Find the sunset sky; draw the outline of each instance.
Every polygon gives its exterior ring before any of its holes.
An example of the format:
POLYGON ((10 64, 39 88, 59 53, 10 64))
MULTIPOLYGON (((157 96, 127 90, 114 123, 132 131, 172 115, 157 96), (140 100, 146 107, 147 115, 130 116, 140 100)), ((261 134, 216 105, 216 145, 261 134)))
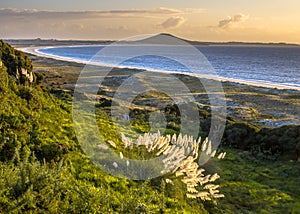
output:
POLYGON ((142 34, 170 33, 183 38, 204 41, 240 41, 279 42, 300 43, 300 0, 228 0, 224 1, 216 0, 185 0, 153 0, 149 1, 115 0, 106 1, 98 0, 54 0, 50 1, 32 0, 0 0, 0 39, 16 38, 91 39, 97 40, 110 39, 119 39, 142 34))

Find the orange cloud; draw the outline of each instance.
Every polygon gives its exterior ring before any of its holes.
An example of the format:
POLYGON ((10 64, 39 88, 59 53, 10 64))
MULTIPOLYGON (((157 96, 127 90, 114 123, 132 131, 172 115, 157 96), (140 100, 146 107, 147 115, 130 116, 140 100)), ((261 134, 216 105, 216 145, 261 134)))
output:
POLYGON ((221 28, 226 29, 238 24, 239 23, 246 21, 246 20, 250 18, 248 17, 250 16, 246 15, 240 13, 233 16, 234 17, 229 16, 225 19, 219 21, 218 27, 221 28))
POLYGON ((171 17, 166 20, 162 23, 160 24, 163 28, 167 29, 168 28, 176 28, 183 24, 186 20, 185 18, 180 16, 175 16, 177 17, 171 17))

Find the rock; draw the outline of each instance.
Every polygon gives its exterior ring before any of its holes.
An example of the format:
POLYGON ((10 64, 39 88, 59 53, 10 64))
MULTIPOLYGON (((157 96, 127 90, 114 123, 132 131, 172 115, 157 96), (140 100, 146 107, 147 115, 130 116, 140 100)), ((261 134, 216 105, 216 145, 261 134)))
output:
POLYGON ((18 80, 19 76, 20 75, 25 76, 28 80, 31 84, 32 83, 34 79, 33 74, 33 73, 24 68, 20 68, 22 69, 18 69, 16 73, 16 77, 18 80))

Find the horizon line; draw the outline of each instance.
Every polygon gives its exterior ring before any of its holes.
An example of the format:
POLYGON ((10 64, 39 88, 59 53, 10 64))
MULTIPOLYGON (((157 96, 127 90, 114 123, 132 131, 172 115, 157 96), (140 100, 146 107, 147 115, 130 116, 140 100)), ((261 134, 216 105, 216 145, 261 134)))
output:
MULTIPOLYGON (((182 40, 191 43, 213 44, 235 44, 240 45, 238 44, 251 45, 281 45, 296 46, 300 46, 300 43, 294 43, 282 41, 275 42, 275 41, 238 41, 233 40, 221 41, 211 41, 191 40, 187 39, 176 36, 169 33, 161 33, 157 34, 153 34, 154 36, 163 35, 168 35, 182 40)), ((38 37, 34 38, 0 38, 0 40, 7 41, 47 41, 68 42, 73 42, 71 41, 78 42, 112 42, 121 41, 118 39, 79 39, 81 38, 75 39, 67 39, 47 38, 43 38, 38 37)))

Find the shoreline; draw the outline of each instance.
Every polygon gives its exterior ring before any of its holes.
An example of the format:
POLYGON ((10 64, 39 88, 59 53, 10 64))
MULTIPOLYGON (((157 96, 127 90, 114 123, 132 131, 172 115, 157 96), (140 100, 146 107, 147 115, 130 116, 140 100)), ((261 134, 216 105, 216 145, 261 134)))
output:
MULTIPOLYGON (((286 125, 299 125, 299 106, 298 101, 300 94, 300 90, 292 90, 288 87, 273 87, 268 84, 248 84, 243 81, 223 79, 222 85, 222 89, 226 96, 228 113, 235 121, 246 122, 258 127, 262 126, 269 127, 280 127, 286 125)), ((58 90, 68 91, 72 91, 85 64, 74 60, 68 60, 57 57, 51 57, 46 54, 40 54, 33 51, 39 47, 31 47, 31 57, 34 61, 35 65, 35 71, 43 72, 46 76, 44 84, 51 86, 58 90)), ((199 88, 199 81, 191 75, 179 73, 173 74, 190 87, 194 92, 195 97, 199 99, 198 101, 204 104, 198 107, 209 110, 209 103, 201 92, 202 88, 199 88)), ((114 85, 121 81, 118 77, 117 72, 115 78, 112 76, 107 79, 108 86, 103 89, 105 92, 103 97, 109 100, 115 90, 114 85)), ((119 72, 120 75, 132 75, 132 73, 139 72, 138 70, 120 69, 119 72)), ((203 77, 209 81, 216 81, 215 78, 211 78, 203 77)), ((102 70, 109 69, 104 67, 98 67, 102 70)))
MULTIPOLYGON (((239 84, 243 85, 247 85, 264 88, 270 89, 287 90, 291 90, 300 91, 300 87, 287 86, 283 85, 279 85, 270 83, 258 82, 246 80, 237 79, 221 77, 217 77, 216 77, 207 76, 202 78, 205 78, 220 81, 224 83, 225 82, 234 83, 237 87, 239 84)), ((43 53, 38 51, 38 49, 42 48, 61 47, 59 46, 46 46, 48 47, 42 46, 40 47, 38 46, 34 47, 27 47, 17 48, 17 49, 26 53, 38 56, 67 62, 71 62, 81 64, 88 64, 89 62, 90 61, 79 60, 62 57, 56 56, 57 55, 45 54, 43 53)), ((189 76, 198 76, 186 73, 175 72, 176 75, 177 74, 181 74, 189 76)), ((110 67, 109 65, 97 64, 97 66, 110 67)), ((174 73, 174 72, 156 71, 152 71, 154 72, 169 73, 174 73)))

